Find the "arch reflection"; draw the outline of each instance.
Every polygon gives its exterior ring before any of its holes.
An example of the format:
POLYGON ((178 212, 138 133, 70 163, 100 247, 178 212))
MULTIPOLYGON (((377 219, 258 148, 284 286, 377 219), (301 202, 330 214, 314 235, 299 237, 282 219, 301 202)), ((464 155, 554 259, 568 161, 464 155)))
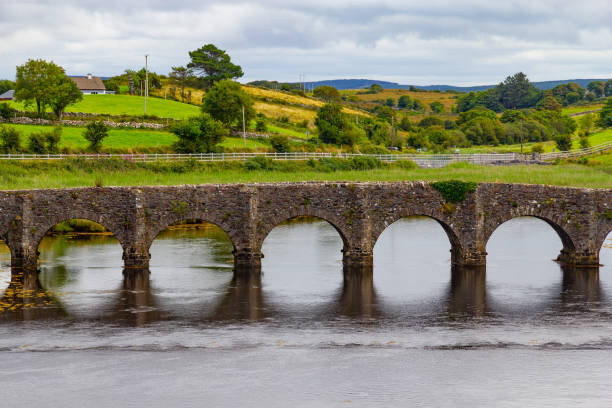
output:
POLYGON ((12 270, 9 285, 4 291, 0 300, 0 321, 24 321, 48 319, 66 317, 67 314, 62 305, 53 295, 53 293, 44 289, 41 284, 39 278, 38 273, 34 271, 25 272, 22 270, 12 270))

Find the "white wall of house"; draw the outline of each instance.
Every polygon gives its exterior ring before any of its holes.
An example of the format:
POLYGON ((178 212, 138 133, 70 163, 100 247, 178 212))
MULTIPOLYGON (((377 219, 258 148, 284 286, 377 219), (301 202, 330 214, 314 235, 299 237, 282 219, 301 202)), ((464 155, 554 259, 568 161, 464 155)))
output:
POLYGON ((106 91, 104 90, 82 90, 80 91, 84 94, 106 94, 106 91))

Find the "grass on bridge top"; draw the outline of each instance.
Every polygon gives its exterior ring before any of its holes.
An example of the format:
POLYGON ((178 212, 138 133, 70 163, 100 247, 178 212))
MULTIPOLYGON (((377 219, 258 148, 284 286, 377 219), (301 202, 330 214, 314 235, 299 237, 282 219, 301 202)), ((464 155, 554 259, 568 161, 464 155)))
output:
POLYGON ((170 185, 220 183, 324 181, 431 181, 457 179, 467 181, 541 184, 612 189, 612 155, 599 155, 592 159, 593 164, 587 165, 567 163, 543 166, 532 165, 510 166, 480 166, 463 163, 457 163, 441 169, 423 169, 393 164, 387 164, 371 170, 332 170, 314 162, 275 162, 273 170, 255 170, 241 162, 221 162, 211 163, 189 162, 141 163, 117 160, 94 160, 38 161, 0 161, 0 190, 73 187, 102 185, 109 186, 170 185))

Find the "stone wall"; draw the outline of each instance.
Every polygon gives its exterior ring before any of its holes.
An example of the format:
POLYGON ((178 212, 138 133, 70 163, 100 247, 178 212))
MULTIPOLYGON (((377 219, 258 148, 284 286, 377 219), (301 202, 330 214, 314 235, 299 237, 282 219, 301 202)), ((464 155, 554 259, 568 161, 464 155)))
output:
POLYGON ((241 184, 184 186, 86 188, 0 192, 0 237, 10 246, 14 268, 36 269, 38 246, 46 232, 59 222, 75 218, 88 219, 99 223, 115 234, 123 248, 125 267, 148 268, 149 249, 156 236, 171 224, 188 219, 198 219, 214 223, 228 234, 234 247, 235 267, 238 273, 250 274, 259 271, 263 242, 273 228, 287 219, 302 216, 314 216, 328 221, 338 232, 342 239, 345 272, 371 273, 373 248, 381 233, 391 224, 403 217, 422 215, 435 219, 447 233, 451 246, 452 264, 466 266, 482 266, 486 264, 486 244, 494 230, 510 219, 522 216, 532 216, 546 221, 559 235, 564 245, 558 261, 577 266, 597 266, 599 259, 599 251, 607 234, 612 230, 612 190, 598 190, 532 185, 483 183, 461 203, 450 206, 430 184, 421 182, 361 183, 308 183, 241 184))

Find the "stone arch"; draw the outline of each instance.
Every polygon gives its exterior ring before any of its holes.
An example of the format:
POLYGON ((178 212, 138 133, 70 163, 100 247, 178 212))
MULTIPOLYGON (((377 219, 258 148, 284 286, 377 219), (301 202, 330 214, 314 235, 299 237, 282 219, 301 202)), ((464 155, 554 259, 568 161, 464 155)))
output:
POLYGON ((128 235, 127 230, 128 226, 119 223, 115 220, 109 218, 103 214, 99 213, 95 213, 88 211, 74 211, 67 213, 54 215, 46 218, 44 223, 37 225, 32 231, 32 240, 33 248, 37 251, 45 235, 54 227, 59 223, 75 219, 82 219, 97 223, 112 233, 124 251, 128 243, 127 238, 128 235))
POLYGON ((380 236, 389 226, 400 220, 405 218, 423 216, 434 220, 442 227, 446 234, 451 245, 451 250, 452 258, 454 262, 459 259, 463 251, 463 245, 459 235, 452 226, 452 222, 439 214, 435 214, 427 211, 416 211, 408 209, 405 209, 384 220, 384 223, 377 223, 373 226, 371 235, 372 249, 373 249, 380 236))
POLYGON ((334 214, 330 212, 316 208, 310 208, 306 206, 299 206, 301 207, 288 209, 259 224, 258 224, 256 241, 255 245, 258 252, 261 253, 261 249, 264 241, 273 229, 282 223, 289 220, 301 217, 313 217, 325 221, 333 227, 340 237, 343 243, 343 251, 345 251, 350 247, 348 226, 334 214))
POLYGON ((597 248, 598 252, 599 253, 600 253, 602 249, 608 235, 612 234, 612 222, 609 222, 607 226, 608 227, 600 228, 597 234, 595 240, 595 248, 597 248))
POLYGON ((503 224, 513 219, 523 217, 530 217, 539 219, 546 222, 558 235, 562 242, 563 250, 574 252, 576 250, 576 246, 569 233, 560 226, 558 222, 549 217, 541 215, 536 215, 529 213, 524 214, 520 213, 519 214, 507 216, 497 219, 495 224, 491 224, 488 228, 485 228, 483 240, 485 248, 492 234, 503 224))
POLYGON ((163 220, 157 223, 152 227, 149 228, 146 241, 145 246, 148 251, 156 238, 161 233, 169 227, 180 222, 194 219, 203 221, 214 225, 223 231, 229 238, 235 253, 237 246, 240 242, 241 238, 240 232, 234 230, 223 220, 216 219, 198 212, 190 212, 186 214, 169 214, 163 218, 163 220))

